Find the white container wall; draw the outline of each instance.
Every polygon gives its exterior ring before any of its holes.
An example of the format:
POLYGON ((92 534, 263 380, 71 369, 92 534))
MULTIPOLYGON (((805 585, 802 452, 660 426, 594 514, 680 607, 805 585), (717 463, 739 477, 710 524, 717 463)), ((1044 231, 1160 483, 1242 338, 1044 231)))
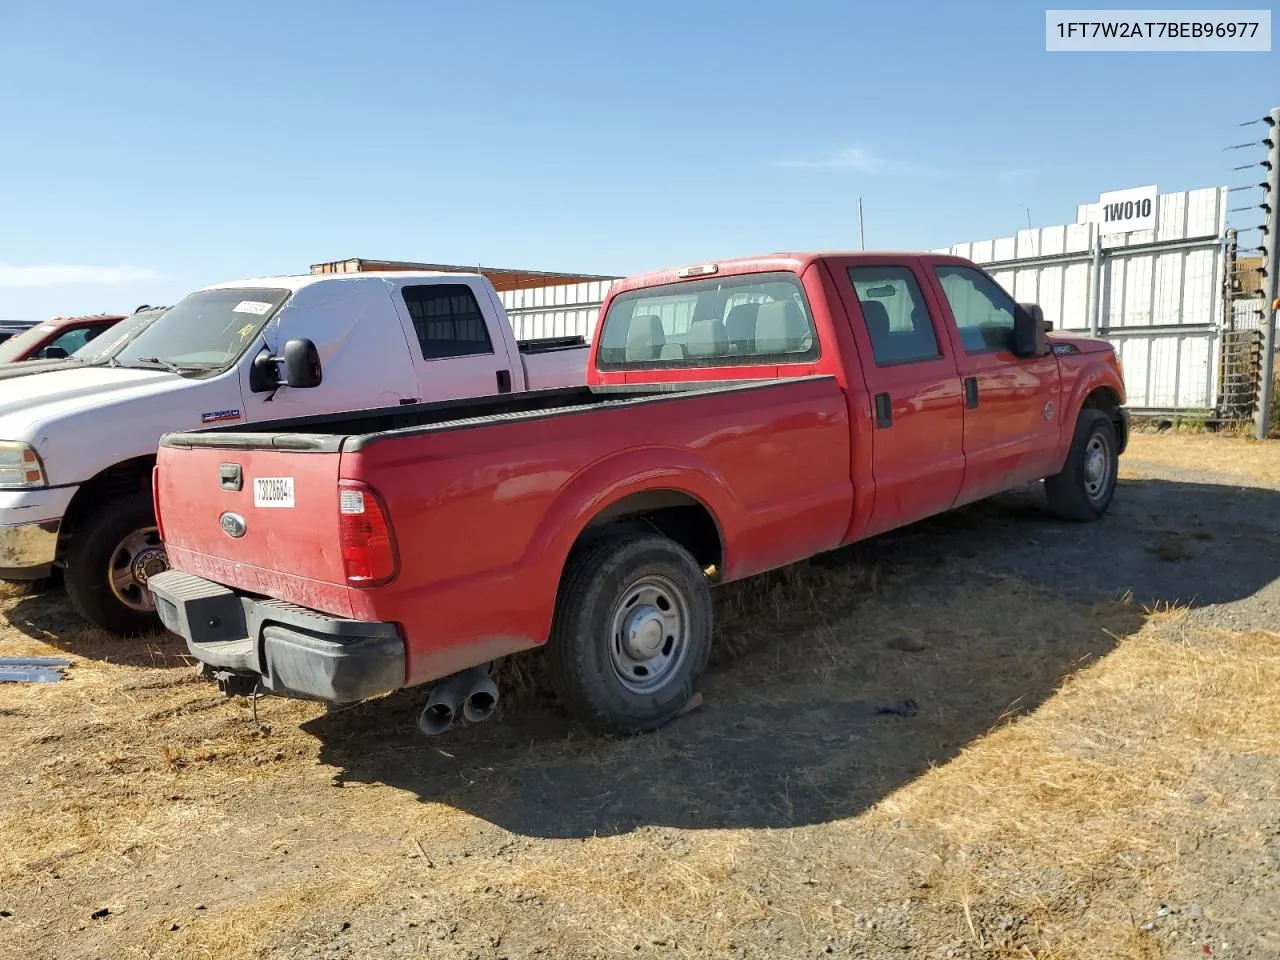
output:
POLYGON ((593 335, 600 307, 614 281, 605 280, 572 284, 503 291, 499 295, 519 340, 526 340, 570 336, 583 336, 589 343, 593 335))
POLYGON ((1015 236, 957 245, 941 250, 980 262, 1019 302, 1037 302, 1057 330, 1096 334, 1113 342, 1124 365, 1129 406, 1137 410, 1209 409, 1217 405, 1219 335, 1224 324, 1223 273, 1225 265, 1226 187, 1159 195, 1156 230, 1097 237, 1092 217, 1098 204, 1080 206, 1077 223, 1019 231, 1015 236))

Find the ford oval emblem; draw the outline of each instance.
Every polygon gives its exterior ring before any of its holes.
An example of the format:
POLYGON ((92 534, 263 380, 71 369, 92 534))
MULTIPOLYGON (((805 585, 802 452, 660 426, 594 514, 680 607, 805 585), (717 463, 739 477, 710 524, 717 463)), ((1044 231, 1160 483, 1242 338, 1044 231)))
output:
POLYGON ((247 526, 245 521, 242 517, 234 513, 228 512, 221 515, 219 522, 222 529, 227 535, 233 538, 240 538, 244 536, 247 531, 247 526))

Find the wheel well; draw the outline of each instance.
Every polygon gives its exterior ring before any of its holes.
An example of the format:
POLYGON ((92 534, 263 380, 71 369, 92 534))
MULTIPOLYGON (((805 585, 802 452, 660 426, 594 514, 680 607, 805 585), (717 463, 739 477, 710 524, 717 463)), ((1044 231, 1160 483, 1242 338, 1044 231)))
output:
POLYGON ((81 485, 73 497, 65 514, 62 529, 63 537, 73 535, 77 522, 84 519, 104 503, 139 492, 150 492, 152 473, 156 460, 156 456, 143 456, 112 465, 97 474, 81 485))
POLYGON ((1114 418, 1117 414, 1120 404, 1118 395, 1111 387, 1097 387, 1085 397, 1082 407, 1103 410, 1114 418))
POLYGON ((1127 425, 1121 413, 1121 405, 1119 396, 1115 390, 1109 387, 1103 386, 1094 389, 1086 397, 1082 405, 1082 409, 1097 409, 1107 414, 1115 426, 1119 447, 1119 452, 1123 452, 1127 445, 1127 425))
POLYGON ((630 495, 608 506, 597 515, 580 534, 571 552, 605 535, 626 530, 654 530, 683 545, 703 568, 715 567, 718 573, 723 570, 723 544, 720 530, 711 512, 696 498, 678 490, 650 490, 630 495))

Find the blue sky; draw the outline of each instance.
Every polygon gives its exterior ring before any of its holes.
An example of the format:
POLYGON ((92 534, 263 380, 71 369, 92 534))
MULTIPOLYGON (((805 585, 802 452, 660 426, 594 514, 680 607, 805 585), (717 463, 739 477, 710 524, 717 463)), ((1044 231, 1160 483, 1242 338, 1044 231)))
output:
POLYGON ((8 0, 0 15, 0 320, 170 303, 200 285, 244 276, 304 272, 311 262, 357 256, 623 274, 690 261, 785 249, 857 247, 857 195, 865 197, 868 248, 925 248, 1010 234, 1025 225, 1073 222, 1077 205, 1106 190, 1155 182, 1164 191, 1249 181, 1229 168, 1261 155, 1220 149, 1260 134, 1233 126, 1280 103, 1280 54, 1069 54, 1044 52, 1044 4, 674 2, 310 2, 122 3, 8 0))

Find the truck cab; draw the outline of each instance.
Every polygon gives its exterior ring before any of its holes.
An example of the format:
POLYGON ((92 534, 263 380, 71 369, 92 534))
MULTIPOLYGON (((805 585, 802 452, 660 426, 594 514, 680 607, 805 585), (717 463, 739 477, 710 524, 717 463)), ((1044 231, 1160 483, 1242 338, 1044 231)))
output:
POLYGON ((974 262, 938 253, 859 253, 781 254, 690 266, 628 278, 615 286, 604 303, 588 369, 588 383, 602 386, 677 381, 739 380, 826 375, 836 377, 855 408, 855 450, 867 482, 852 523, 868 536, 996 493, 1016 482, 1038 480, 1056 472, 1080 409, 1087 404, 1108 411, 1122 453, 1128 434, 1121 370, 1107 341, 1051 334, 1038 306, 1020 305, 974 262), (929 484, 918 483, 927 462, 929 484))
POLYGON ((158 439, 166 432, 216 424, 247 424, 292 417, 582 384, 587 350, 583 341, 518 343, 495 289, 481 274, 419 272, 279 277, 223 283, 194 292, 155 320, 102 364, 55 371, 34 378, 0 381, 0 580, 38 580, 61 566, 70 599, 84 617, 115 634, 130 634, 158 627, 147 579, 168 566, 154 518, 150 486, 158 439), (323 373, 323 382, 290 381, 288 372, 306 368, 285 360, 310 355, 323 373))

